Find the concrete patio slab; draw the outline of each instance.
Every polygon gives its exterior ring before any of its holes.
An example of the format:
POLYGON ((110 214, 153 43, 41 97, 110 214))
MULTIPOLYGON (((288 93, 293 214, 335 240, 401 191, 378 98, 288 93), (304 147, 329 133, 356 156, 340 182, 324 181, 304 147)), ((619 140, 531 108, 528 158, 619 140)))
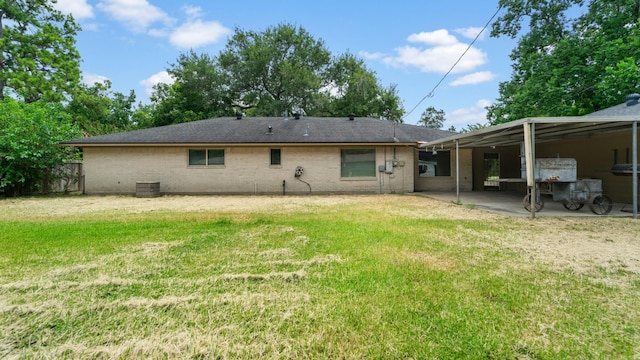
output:
MULTIPOLYGON (((472 205, 479 208, 514 216, 528 217, 532 215, 524 209, 523 204, 524 193, 497 191, 473 191, 473 192, 460 192, 460 203, 466 205, 472 205)), ((595 216, 632 217, 632 204, 613 203, 613 208, 609 214, 605 215, 598 215, 593 213, 589 208, 588 204, 585 204, 582 209, 575 211, 567 210, 562 203, 553 201, 551 195, 541 195, 544 202, 544 208, 535 214, 536 217, 586 217, 595 216)), ((456 192, 420 192, 416 194, 444 201, 456 203, 457 198, 456 192)))

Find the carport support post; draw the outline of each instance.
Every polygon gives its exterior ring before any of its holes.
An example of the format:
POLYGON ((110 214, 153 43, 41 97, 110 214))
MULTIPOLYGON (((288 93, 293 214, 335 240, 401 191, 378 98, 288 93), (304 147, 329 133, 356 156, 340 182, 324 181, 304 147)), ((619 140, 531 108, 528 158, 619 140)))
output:
POLYGON ((637 133, 638 129, 636 120, 632 124, 632 166, 633 204, 633 218, 637 219, 638 217, 638 162, 637 133))
POLYGON ((535 129, 533 124, 526 122, 523 125, 523 129, 525 153, 525 158, 527 181, 527 188, 531 203, 530 205, 531 217, 533 219, 535 218, 536 194, 535 180, 534 173, 534 150, 533 146, 534 140, 534 133, 535 129))
POLYGON ((455 144, 456 142, 456 195, 457 195, 456 199, 456 203, 460 205, 460 176, 459 171, 460 173, 460 167, 459 165, 460 161, 459 156, 459 140, 456 139, 455 144))

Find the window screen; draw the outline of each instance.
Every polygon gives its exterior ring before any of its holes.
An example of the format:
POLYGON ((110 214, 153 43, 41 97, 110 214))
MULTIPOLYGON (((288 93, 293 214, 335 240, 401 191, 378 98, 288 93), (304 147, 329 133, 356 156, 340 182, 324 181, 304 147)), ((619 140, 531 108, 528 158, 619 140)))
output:
POLYGON ((341 149, 341 177, 347 178, 354 177, 375 177, 376 175, 375 157, 376 157, 375 149, 341 149))
POLYGON ((222 149, 210 149, 206 152, 208 153, 208 157, 207 164, 210 165, 224 165, 224 150, 222 149))
POLYGON ((200 165, 206 165, 206 151, 203 149, 189 149, 189 165, 195 166, 200 165))

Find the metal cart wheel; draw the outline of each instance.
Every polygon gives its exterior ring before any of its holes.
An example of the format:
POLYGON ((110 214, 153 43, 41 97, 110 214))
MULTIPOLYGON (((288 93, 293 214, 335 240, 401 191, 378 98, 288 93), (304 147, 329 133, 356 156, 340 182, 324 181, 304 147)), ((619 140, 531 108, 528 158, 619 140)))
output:
MULTIPOLYGON (((531 194, 527 194, 523 199, 523 205, 525 209, 529 212, 531 211, 531 194)), ((536 202, 535 203, 535 212, 538 212, 542 210, 544 206, 544 201, 539 197, 538 197, 536 202)))
POLYGON ((567 210, 576 211, 577 211, 584 207, 584 203, 580 203, 576 202, 567 201, 562 203, 563 205, 567 210))
POLYGON ((594 213, 598 215, 606 215, 612 210, 613 204, 611 200, 608 196, 604 195, 598 195, 593 198, 591 203, 589 205, 590 210, 594 213))

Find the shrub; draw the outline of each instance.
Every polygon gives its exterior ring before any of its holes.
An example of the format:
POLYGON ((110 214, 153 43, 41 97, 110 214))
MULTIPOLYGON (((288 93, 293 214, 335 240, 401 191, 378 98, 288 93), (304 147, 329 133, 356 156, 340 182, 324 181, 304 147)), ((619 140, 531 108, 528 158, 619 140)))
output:
POLYGON ((78 136, 79 132, 77 126, 73 125, 70 117, 60 104, 48 103, 40 101, 28 104, 10 98, 6 98, 0 102, 0 191, 9 196, 15 196, 37 192, 47 192, 47 184, 56 179, 58 172, 54 169, 60 169, 64 162, 73 156, 73 151, 59 146, 59 142, 78 136))

